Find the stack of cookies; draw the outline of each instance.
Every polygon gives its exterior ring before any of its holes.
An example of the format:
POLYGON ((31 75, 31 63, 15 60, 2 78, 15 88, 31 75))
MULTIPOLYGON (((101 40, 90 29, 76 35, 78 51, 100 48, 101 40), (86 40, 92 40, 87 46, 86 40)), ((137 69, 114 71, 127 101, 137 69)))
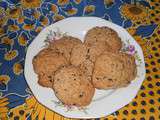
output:
POLYGON ((134 56, 128 54, 120 51, 122 47, 122 42, 118 35, 115 31, 110 28, 103 26, 105 27, 95 27, 89 30, 86 35, 83 43, 77 38, 70 36, 65 36, 56 41, 50 42, 46 48, 42 50, 34 57, 33 62, 34 70, 36 74, 37 72, 38 78, 38 82, 41 86, 45 87, 49 87, 53 89, 57 97, 60 101, 66 105, 85 106, 89 105, 93 97, 95 92, 95 88, 100 89, 114 89, 126 86, 134 79, 137 73, 136 68, 135 60, 134 56))

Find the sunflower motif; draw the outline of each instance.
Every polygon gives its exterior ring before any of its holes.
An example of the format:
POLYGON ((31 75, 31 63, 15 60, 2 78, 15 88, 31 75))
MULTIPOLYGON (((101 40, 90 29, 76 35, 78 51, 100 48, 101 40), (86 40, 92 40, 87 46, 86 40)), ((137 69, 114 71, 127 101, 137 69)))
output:
POLYGON ((138 35, 134 36, 135 39, 141 47, 143 51, 144 57, 147 58, 149 57, 151 53, 150 54, 151 48, 151 41, 150 41, 146 39, 143 39, 143 41, 141 36, 136 36, 138 35))
POLYGON ((33 14, 32 14, 35 19, 38 19, 40 16, 40 12, 38 11, 34 11, 33 14))
POLYGON ((73 1, 77 4, 79 4, 83 1, 81 0, 75 0, 73 1))
POLYGON ((22 64, 19 63, 15 63, 13 66, 13 70, 14 74, 19 75, 23 72, 23 68, 22 64))
POLYGON ((147 12, 143 6, 138 6, 137 4, 137 6, 130 4, 123 4, 125 5, 121 6, 121 13, 126 19, 130 19, 135 22, 142 21, 144 21, 148 16, 147 12))
POLYGON ((89 6, 85 6, 84 10, 84 14, 87 15, 91 14, 95 12, 95 6, 93 5, 87 5, 89 6))
POLYGON ((18 42, 20 46, 26 46, 28 42, 27 43, 27 38, 22 34, 21 34, 18 39, 18 42))
POLYGON ((133 36, 134 36, 136 32, 136 28, 132 27, 131 27, 127 29, 128 32, 133 36))
POLYGON ((41 25, 45 26, 49 24, 49 21, 47 17, 43 16, 41 16, 39 20, 41 23, 41 25))
POLYGON ((3 28, 0 28, 0 35, 1 37, 4 33, 5 35, 5 32, 3 28))
POLYGON ((23 7, 27 9, 40 7, 41 4, 41 0, 22 0, 21 3, 23 7))
POLYGON ((5 60, 9 61, 12 60, 18 56, 18 51, 16 50, 12 50, 6 53, 5 54, 4 56, 5 60))
POLYGON ((56 22, 61 20, 65 18, 63 15, 57 14, 53 16, 54 21, 56 22))
POLYGON ((114 0, 104 0, 104 4, 107 8, 108 7, 112 6, 115 2, 114 0))
POLYGON ((54 13, 58 13, 59 11, 58 7, 56 6, 58 5, 52 4, 51 7, 51 11, 54 13))
POLYGON ((22 12, 21 8, 14 8, 12 9, 8 9, 7 12, 9 18, 16 19, 20 17, 22 13, 22 12))
MULTIPOLYGON (((0 9, 0 27, 4 25, 6 22, 8 18, 7 19, 7 14, 1 7, 0 9)), ((1 33, 2 29, 1 31, 0 29, 0 35, 1 33)))
POLYGON ((39 26, 34 30, 38 33, 40 33, 42 31, 43 27, 39 26))
POLYGON ((26 99, 26 103, 27 109, 32 109, 31 115, 31 119, 34 120, 38 115, 38 119, 41 120, 45 119, 46 120, 54 120, 52 119, 59 120, 63 118, 63 117, 58 114, 57 114, 52 111, 48 109, 42 105, 32 96, 26 99))
POLYGON ((60 5, 64 5, 68 4, 70 0, 58 0, 57 4, 60 5))
POLYGON ((33 24, 24 24, 23 27, 24 30, 28 30, 28 31, 35 28, 35 25, 33 24))
POLYGON ((10 31, 18 31, 19 30, 19 26, 15 25, 9 25, 8 28, 10 31))
POLYGON ((75 15, 76 14, 78 10, 75 8, 71 8, 73 9, 66 10, 65 12, 68 16, 75 15))
POLYGON ((20 105, 16 107, 9 110, 8 114, 8 118, 12 120, 12 119, 15 120, 25 120, 31 112, 32 110, 33 109, 28 109, 26 106, 26 104, 22 104, 24 105, 20 105))
POLYGON ((14 44, 14 40, 11 39, 7 37, 3 37, 1 41, 1 43, 6 45, 10 45, 10 46, 14 44))
POLYGON ((24 23, 25 16, 24 18, 24 16, 20 16, 17 21, 19 21, 17 22, 21 24, 24 23))
POLYGON ((7 114, 9 110, 7 106, 9 104, 8 99, 9 98, 0 98, 0 119, 3 120, 8 120, 7 114))
POLYGON ((0 83, 2 83, 7 84, 10 79, 11 78, 7 75, 0 75, 0 83))

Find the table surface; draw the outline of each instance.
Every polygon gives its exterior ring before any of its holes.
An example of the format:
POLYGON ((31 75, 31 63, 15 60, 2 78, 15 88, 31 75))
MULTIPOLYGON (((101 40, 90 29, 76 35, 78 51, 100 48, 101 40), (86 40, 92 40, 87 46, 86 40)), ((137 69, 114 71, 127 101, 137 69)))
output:
POLYGON ((27 48, 32 41, 42 29, 51 24, 62 19, 73 16, 95 16, 103 18, 119 25, 125 28, 135 39, 141 46, 143 50, 145 58, 146 72, 146 77, 136 97, 129 104, 112 114, 103 118, 99 118, 102 120, 104 119, 109 120, 156 120, 160 119, 160 53, 157 51, 160 51, 160 0, 150 0, 150 2, 146 2, 145 0, 141 0, 134 5, 130 0, 51 0, 0 0, 0 119, 5 120, 23 120, 28 119, 49 120, 53 119, 58 120, 69 119, 63 117, 39 104, 32 94, 25 80, 23 71, 24 65, 25 56, 27 48))

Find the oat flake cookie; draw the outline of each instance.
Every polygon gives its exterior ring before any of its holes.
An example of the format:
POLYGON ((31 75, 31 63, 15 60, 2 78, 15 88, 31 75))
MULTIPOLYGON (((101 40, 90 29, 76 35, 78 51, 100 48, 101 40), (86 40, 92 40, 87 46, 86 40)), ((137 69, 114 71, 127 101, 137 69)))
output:
POLYGON ((37 72, 39 80, 38 81, 39 84, 46 87, 52 87, 48 84, 50 83, 54 82, 53 81, 54 72, 61 67, 67 65, 68 63, 66 59, 60 54, 59 54, 52 50, 47 48, 46 48, 42 50, 34 57, 33 62, 33 67, 36 74, 37 72))
POLYGON ((68 66, 61 69, 55 73, 54 82, 53 88, 55 92, 55 94, 61 102, 65 104, 66 105, 74 105, 79 107, 82 106, 86 106, 90 104, 95 91, 95 89, 91 83, 87 80, 86 81, 86 76, 83 74, 82 74, 81 70, 77 67, 72 66, 68 66))
POLYGON ((105 44, 104 44, 100 42, 99 43, 95 43, 91 45, 87 44, 89 45, 83 44, 79 44, 74 47, 71 54, 71 58, 70 60, 71 64, 75 66, 79 66, 83 73, 88 76, 88 81, 89 79, 91 80, 92 73, 93 71, 94 63, 98 56, 103 53, 106 49, 106 48, 105 44))
POLYGON ((108 45, 113 49, 110 49, 114 52, 116 52, 120 50, 122 46, 122 44, 121 40, 116 32, 112 29, 105 26, 101 27, 97 27, 99 26, 95 27, 89 30, 86 35, 85 38, 85 39, 84 43, 87 44, 92 44, 96 42, 103 42, 108 44, 106 45, 108 45))
POLYGON ((72 49, 75 45, 82 43, 81 40, 80 40, 77 38, 70 36, 65 36, 63 37, 58 40, 56 40, 52 42, 49 44, 49 48, 53 49, 54 50, 57 52, 61 53, 69 62, 70 58, 70 57, 72 49))
POLYGON ((135 64, 132 60, 129 60, 133 58, 131 58, 127 57, 129 56, 125 54, 122 55, 122 53, 116 53, 106 52, 104 53, 98 57, 95 63, 94 71, 93 72, 92 81, 94 86, 99 89, 105 89, 118 88, 123 87, 129 84, 131 80, 133 80, 135 77, 136 69, 135 64), (129 63, 130 65, 127 64, 128 61, 132 61, 132 62, 129 63), (130 68, 134 70, 132 70, 130 72, 130 68), (134 74, 134 78, 133 76, 134 74), (133 77, 130 77, 131 76, 133 77))

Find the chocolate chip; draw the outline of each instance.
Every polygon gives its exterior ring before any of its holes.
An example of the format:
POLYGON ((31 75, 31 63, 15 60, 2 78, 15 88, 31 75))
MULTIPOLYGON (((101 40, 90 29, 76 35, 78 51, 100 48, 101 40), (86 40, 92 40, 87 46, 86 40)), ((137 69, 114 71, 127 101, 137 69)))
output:
POLYGON ((88 49, 87 52, 88 54, 90 51, 90 49, 88 49))
POLYGON ((97 80, 100 80, 100 78, 96 77, 97 80))
POLYGON ((107 80, 112 81, 114 81, 110 78, 107 80))
POLYGON ((83 91, 81 94, 80 92, 79 98, 83 97, 84 93, 83 91))
POLYGON ((79 76, 82 76, 82 74, 79 74, 79 76))
POLYGON ((71 74, 73 76, 77 76, 75 74, 71 74))
POLYGON ((67 89, 64 89, 64 91, 67 91, 67 89))
POLYGON ((48 78, 52 79, 52 76, 48 76, 48 78))
POLYGON ((82 95, 81 93, 79 96, 80 98, 84 96, 82 95))

